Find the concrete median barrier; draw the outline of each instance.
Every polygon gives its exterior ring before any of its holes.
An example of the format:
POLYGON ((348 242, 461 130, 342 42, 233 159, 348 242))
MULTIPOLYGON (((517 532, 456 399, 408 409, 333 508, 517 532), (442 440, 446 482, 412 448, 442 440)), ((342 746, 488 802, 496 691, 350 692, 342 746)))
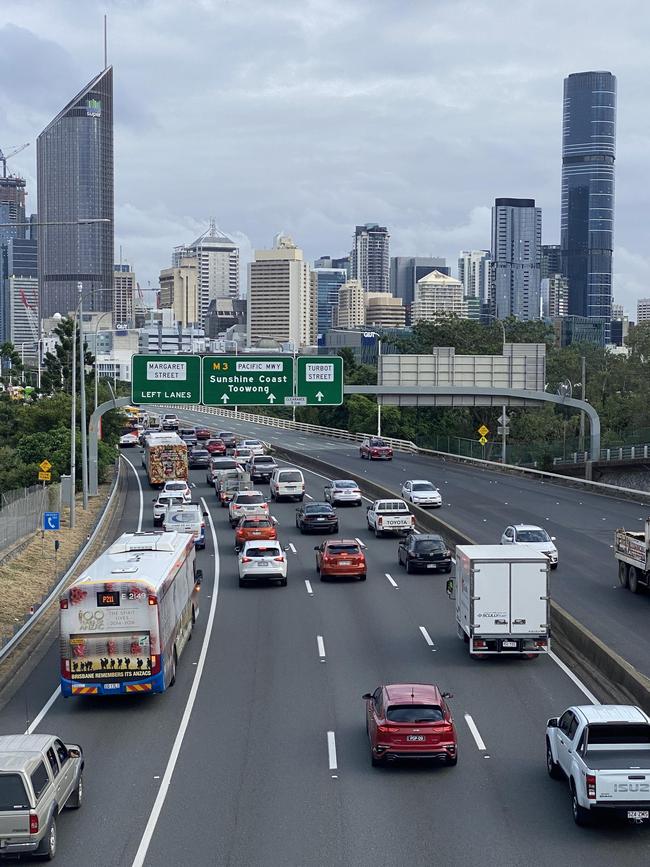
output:
MULTIPOLYGON (((608 647, 588 629, 554 601, 551 601, 551 624, 553 649, 587 684, 600 700, 606 701, 637 704, 650 714, 650 681, 623 658, 608 647)), ((349 478, 356 482, 364 495, 373 499, 400 497, 399 493, 368 479, 362 475, 338 468, 327 462, 282 446, 275 446, 273 452, 280 459, 331 478, 334 471, 338 477, 349 478)), ((418 529, 441 534, 449 545, 476 544, 476 541, 449 524, 436 514, 412 505, 412 510, 416 517, 418 529)))

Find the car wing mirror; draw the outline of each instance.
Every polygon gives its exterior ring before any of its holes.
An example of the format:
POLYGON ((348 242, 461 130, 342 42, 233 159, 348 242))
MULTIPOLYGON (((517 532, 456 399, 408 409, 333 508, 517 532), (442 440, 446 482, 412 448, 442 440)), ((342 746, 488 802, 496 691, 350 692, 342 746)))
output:
POLYGON ((68 756, 72 758, 80 758, 81 754, 80 750, 76 748, 72 747, 73 748, 68 749, 68 756))
POLYGON ((556 537, 554 536, 552 536, 550 537, 551 541, 555 542, 556 541, 556 537))
POLYGON ((547 723, 547 727, 555 728, 558 727, 559 722, 559 718, 555 717, 556 718, 552 718, 548 719, 547 723))
POLYGON ((373 696, 369 693, 366 693, 362 695, 362 699, 365 700, 372 700, 373 696))
POLYGON ((206 511, 205 511, 201 514, 203 514, 203 517, 209 517, 209 513, 206 511))
POLYGON ((454 694, 450 692, 443 692, 442 695, 442 697, 446 699, 455 697, 454 696, 454 694))
POLYGON ((455 598, 455 582, 453 578, 449 578, 446 583, 446 591, 449 599, 454 600, 455 598))
POLYGON ((316 551, 320 550, 320 546, 316 545, 318 546, 314 546, 314 550, 316 551))
POLYGON ((282 547, 285 552, 290 550, 290 545, 287 545, 282 547))

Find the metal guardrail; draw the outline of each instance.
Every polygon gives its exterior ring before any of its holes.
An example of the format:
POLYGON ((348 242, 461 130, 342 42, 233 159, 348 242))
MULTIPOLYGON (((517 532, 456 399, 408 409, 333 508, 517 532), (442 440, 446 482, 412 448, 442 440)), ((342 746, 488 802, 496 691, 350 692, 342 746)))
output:
MULTIPOLYGON (((613 462, 643 460, 650 460, 650 444, 638 444, 617 447, 601 448, 599 455, 598 462, 613 462)), ((584 464, 589 458, 588 452, 574 452, 567 458, 553 458, 553 466, 584 464)))
POLYGON ((53 588, 48 595, 29 618, 0 649, 0 662, 4 659, 12 649, 33 627, 56 599, 96 538, 103 526, 118 489, 121 471, 118 463, 118 470, 115 475, 107 502, 92 532, 69 568, 53 588))

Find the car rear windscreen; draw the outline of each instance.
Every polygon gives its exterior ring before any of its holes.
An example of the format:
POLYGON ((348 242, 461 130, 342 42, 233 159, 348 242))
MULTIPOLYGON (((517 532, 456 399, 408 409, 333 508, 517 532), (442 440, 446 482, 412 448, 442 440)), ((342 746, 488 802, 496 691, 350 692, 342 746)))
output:
POLYGON ((354 481, 341 480, 333 482, 334 488, 341 489, 354 489, 358 487, 354 481))
POLYGON ((232 460, 227 460, 217 459, 217 461, 212 464, 213 468, 218 470, 229 469, 236 469, 239 465, 236 461, 232 460))
POLYGON ((238 495, 236 502, 240 504, 260 504, 265 502, 264 495, 257 493, 244 493, 238 495))
POLYGON ((192 452, 192 456, 193 458, 200 457, 209 457, 209 452, 206 450, 193 450, 192 452))
POLYGON ((650 744, 650 725, 644 724, 609 723, 605 724, 590 724, 588 731, 588 747, 599 744, 603 745, 620 744, 650 744))
POLYGON ((248 547, 245 552, 245 556, 254 557, 261 557, 259 558, 278 556, 281 552, 279 547, 248 547))
POLYGON ((290 482, 302 482, 302 476, 299 471, 293 472, 289 471, 285 471, 279 475, 278 481, 283 483, 290 482))
POLYGON ((348 554, 355 555, 360 553, 358 545, 350 544, 351 545, 337 544, 331 544, 327 546, 327 552, 334 555, 343 554, 348 554))
POLYGON ((261 456, 254 456, 254 464, 257 465, 267 463, 274 463, 274 458, 269 455, 265 455, 261 456))
POLYGON ((242 527, 247 528, 253 528, 264 529, 268 528, 272 526, 271 522, 267 519, 243 519, 242 523, 242 527))
POLYGON ((444 550, 444 545, 441 541, 425 540, 416 540, 414 547, 415 551, 420 554, 436 552, 440 552, 444 550))
POLYGON ((438 722, 444 720, 444 715, 440 707, 431 705, 421 706, 411 704, 402 706, 396 705, 389 707, 387 711, 387 720, 392 722, 405 723, 419 723, 438 722))
POLYGON ((30 807, 22 777, 17 774, 0 774, 0 812, 9 812, 19 810, 28 810, 30 807))

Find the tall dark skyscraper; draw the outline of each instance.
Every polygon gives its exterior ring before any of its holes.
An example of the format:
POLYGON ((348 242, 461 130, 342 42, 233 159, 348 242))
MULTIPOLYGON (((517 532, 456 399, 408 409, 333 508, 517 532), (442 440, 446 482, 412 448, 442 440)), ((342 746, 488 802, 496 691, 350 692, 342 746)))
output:
POLYGON ((39 230, 39 278, 42 316, 50 316, 57 312, 64 314, 75 309, 78 301, 78 283, 83 284, 84 308, 88 310, 111 310, 113 297, 109 291, 93 291, 93 295, 86 295, 91 290, 110 290, 113 285, 113 226, 114 204, 113 163, 113 67, 107 67, 64 107, 39 136, 37 142, 38 216, 42 224, 61 221, 72 225, 40 225, 39 230), (105 223, 76 224, 79 220, 100 218, 110 221, 105 223))
POLYGON ((350 255, 351 269, 351 277, 360 280, 366 292, 390 292, 389 257, 389 246, 390 236, 387 228, 374 223, 367 223, 360 226, 356 226, 354 238, 354 245, 350 255))
POLYGON ((534 320, 540 318, 540 266, 542 223, 541 208, 535 206, 535 199, 497 198, 492 211, 492 224, 491 301, 495 315, 500 319, 512 316, 522 320, 534 320))
POLYGON ((569 314, 610 321, 612 302, 612 275, 616 101, 616 77, 608 71, 591 71, 569 75, 564 81, 562 165, 561 243, 562 251, 562 273, 568 278, 569 300, 569 314))

